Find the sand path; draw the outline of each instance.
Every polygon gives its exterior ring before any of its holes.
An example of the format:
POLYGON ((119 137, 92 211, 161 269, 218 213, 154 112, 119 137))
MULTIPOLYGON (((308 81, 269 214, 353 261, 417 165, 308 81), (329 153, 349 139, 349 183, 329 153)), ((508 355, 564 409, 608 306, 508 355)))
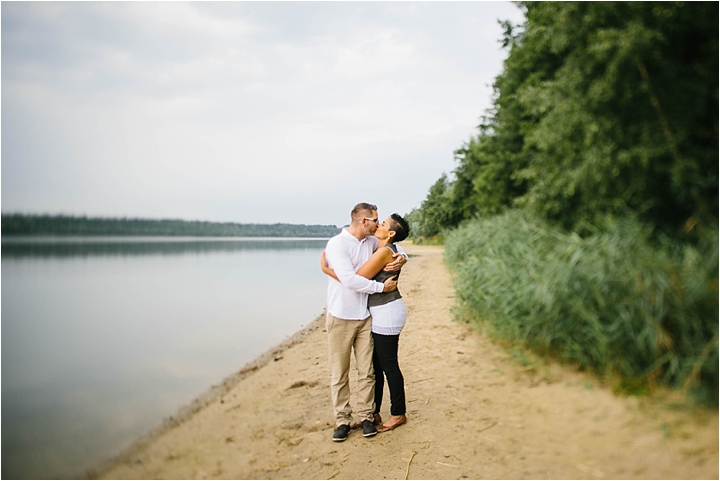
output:
MULTIPOLYGON (((112 479, 581 479, 718 479, 718 411, 689 412, 674 405, 667 397, 660 400, 618 397, 590 377, 566 367, 536 363, 524 367, 512 354, 469 326, 453 322, 449 311, 454 301, 450 275, 443 263, 441 247, 406 245, 406 251, 415 255, 404 269, 400 287, 408 309, 408 322, 400 341, 400 364, 405 377, 408 406, 408 424, 366 440, 355 430, 345 443, 332 443, 333 417, 330 400, 326 337, 321 318, 291 342, 274 350, 267 358, 225 382, 172 423, 142 441, 118 459, 94 473, 94 477, 112 479)), ((384 400, 383 419, 389 416, 389 402, 384 400)))

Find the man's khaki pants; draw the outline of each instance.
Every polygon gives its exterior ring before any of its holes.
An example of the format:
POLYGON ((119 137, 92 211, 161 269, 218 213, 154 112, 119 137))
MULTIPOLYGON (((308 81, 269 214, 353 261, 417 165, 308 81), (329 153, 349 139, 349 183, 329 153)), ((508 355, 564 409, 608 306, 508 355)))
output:
POLYGON ((372 360, 373 350, 373 340, 371 332, 371 317, 364 320, 347 320, 338 318, 329 313, 326 317, 326 326, 329 343, 329 355, 331 371, 331 395, 336 417, 336 427, 345 424, 352 424, 353 420, 350 402, 350 393, 349 376, 351 353, 354 350, 357 373, 358 402, 357 413, 359 420, 373 420, 375 377, 372 360))

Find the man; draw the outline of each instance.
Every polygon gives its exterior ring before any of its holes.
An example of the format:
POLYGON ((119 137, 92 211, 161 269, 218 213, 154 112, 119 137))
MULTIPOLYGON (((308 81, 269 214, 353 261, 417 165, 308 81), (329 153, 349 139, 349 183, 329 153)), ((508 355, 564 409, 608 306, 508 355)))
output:
MULTIPOLYGON (((353 421, 350 400, 349 373, 351 351, 354 351, 358 378, 358 402, 357 413, 361 421, 363 436, 370 437, 378 434, 373 421, 375 376, 372 362, 373 348, 370 313, 367 306, 368 294, 394 291, 397 287, 397 280, 391 278, 382 283, 366 279, 356 274, 357 269, 370 258, 378 246, 378 240, 373 236, 379 225, 377 206, 361 202, 352 209, 350 225, 328 241, 325 251, 325 258, 330 268, 334 270, 340 282, 329 277, 327 300, 326 326, 328 335, 331 372, 331 393, 336 419, 336 428, 333 434, 333 441, 341 442, 347 439, 353 421)), ((389 269, 398 269, 408 260, 401 254, 389 269)))

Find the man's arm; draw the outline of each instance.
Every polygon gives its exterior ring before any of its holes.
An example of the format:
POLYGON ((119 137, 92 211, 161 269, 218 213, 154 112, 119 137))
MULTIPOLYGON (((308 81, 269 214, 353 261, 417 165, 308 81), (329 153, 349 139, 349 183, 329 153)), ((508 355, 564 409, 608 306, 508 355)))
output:
MULTIPOLYGON (((340 280, 335 273, 334 270, 329 267, 325 255, 325 251, 321 255, 321 270, 327 275, 340 282, 340 280)), ((389 292, 397 289, 397 277, 391 278, 384 281, 383 286, 383 292, 389 292)), ((374 258, 378 253, 376 252, 371 259, 367 262, 358 270, 357 274, 367 279, 371 279, 371 275, 361 272, 368 264, 374 260, 377 262, 374 258)), ((382 261, 382 264, 378 268, 379 270, 386 261, 382 261)))
POLYGON ((399 271, 408 260, 408 256, 405 250, 401 246, 396 244, 397 254, 392 255, 395 260, 389 263, 385 266, 383 270, 388 272, 392 272, 399 271))
POLYGON ((352 290, 363 293, 374 293, 383 292, 384 288, 384 284, 379 282, 373 281, 357 275, 353 267, 348 254, 342 250, 342 246, 335 243, 333 244, 329 243, 326 248, 325 253, 325 257, 330 268, 334 270, 336 276, 342 285, 352 290))

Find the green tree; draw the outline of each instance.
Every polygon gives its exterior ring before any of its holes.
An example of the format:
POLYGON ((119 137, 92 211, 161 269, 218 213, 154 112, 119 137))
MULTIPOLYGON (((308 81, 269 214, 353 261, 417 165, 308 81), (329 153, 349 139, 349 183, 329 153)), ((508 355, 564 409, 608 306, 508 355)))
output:
POLYGON ((414 219, 417 224, 417 229, 414 235, 427 237, 436 235, 449 226, 456 224, 453 213, 451 209, 451 196, 450 184, 446 174, 443 174, 430 189, 427 197, 423 202, 420 209, 421 215, 414 219))
POLYGON ((717 159, 718 3, 599 2, 527 3, 527 21, 520 48, 529 48, 542 56, 550 56, 556 68, 550 77, 541 81, 527 80, 516 92, 524 109, 538 116, 538 122, 526 135, 524 149, 532 154, 518 175, 529 183, 530 189, 518 204, 571 228, 605 213, 619 213, 626 209, 642 212, 645 219, 672 232, 692 217, 704 218, 717 212, 717 159))
POLYGON ((458 162, 453 181, 439 180, 420 209, 431 230, 453 227, 474 216, 494 215, 507 208, 521 208, 578 233, 608 214, 636 213, 652 226, 677 237, 697 223, 708 225, 718 218, 718 3, 709 2, 523 2, 526 19, 521 29, 506 23, 503 44, 510 50, 502 73, 495 81, 493 106, 476 137, 455 152, 458 162))

